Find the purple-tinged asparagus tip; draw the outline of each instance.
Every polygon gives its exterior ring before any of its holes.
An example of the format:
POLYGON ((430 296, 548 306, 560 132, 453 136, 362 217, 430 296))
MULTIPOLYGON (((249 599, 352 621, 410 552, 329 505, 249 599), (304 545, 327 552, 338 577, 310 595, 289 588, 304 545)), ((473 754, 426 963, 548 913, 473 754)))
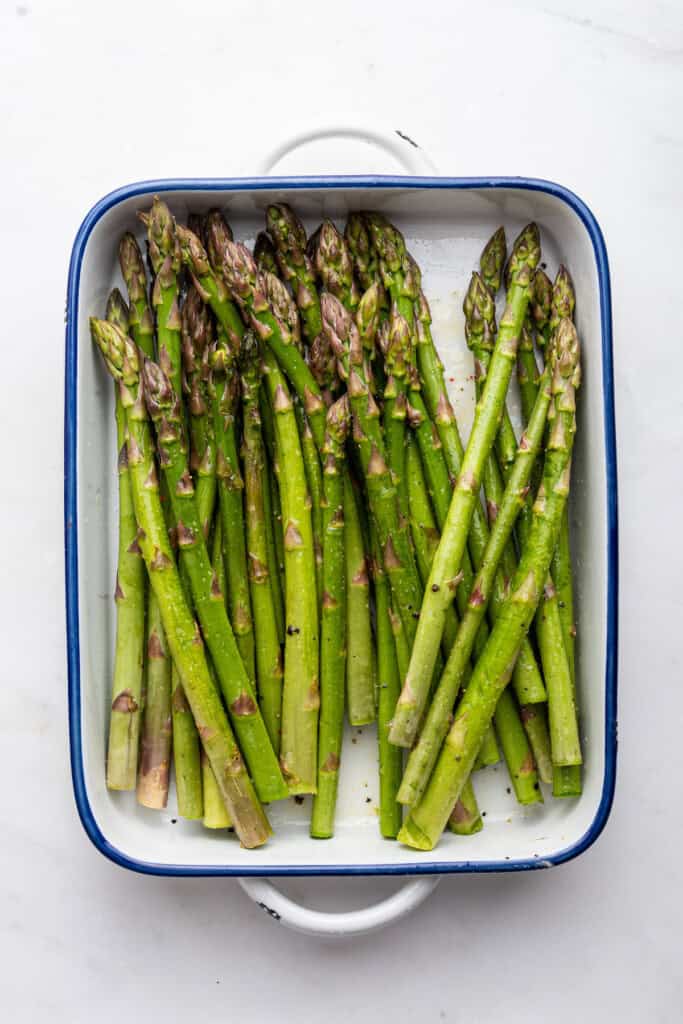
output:
POLYGON ((494 297, 497 293, 501 285, 503 269, 505 265, 507 246, 504 227, 500 226, 486 244, 480 258, 480 270, 482 278, 494 297))

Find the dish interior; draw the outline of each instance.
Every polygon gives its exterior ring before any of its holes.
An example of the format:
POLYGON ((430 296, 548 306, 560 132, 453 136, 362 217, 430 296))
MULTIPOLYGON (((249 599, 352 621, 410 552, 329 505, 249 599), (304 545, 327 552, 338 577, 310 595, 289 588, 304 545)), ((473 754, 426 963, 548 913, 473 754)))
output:
MULTIPOLYGON (((89 338, 88 315, 103 315, 108 292, 115 284, 125 291, 117 263, 117 241, 124 230, 133 230, 143 242, 135 213, 150 204, 151 193, 122 199, 99 218, 85 244, 78 295, 77 433, 81 751, 86 798, 96 827, 121 858, 163 868, 272 873, 287 867, 299 871, 428 870, 543 862, 580 841, 590 829, 600 806, 605 776, 605 722, 607 575, 606 465, 598 269, 591 239, 578 214, 561 198, 545 192, 520 189, 404 187, 307 189, 169 191, 164 196, 177 218, 218 205, 224 210, 237 238, 250 244, 264 225, 265 207, 272 201, 290 201, 311 231, 325 215, 342 227, 349 209, 379 209, 397 223, 422 270, 424 290, 431 304, 436 341, 463 436, 467 438, 473 411, 472 359, 464 340, 462 305, 465 288, 485 242, 500 224, 505 224, 509 244, 523 224, 534 218, 541 228, 544 264, 552 278, 561 260, 571 269, 578 297, 576 318, 583 349, 584 372, 572 482, 571 521, 576 584, 578 694, 585 762, 584 794, 577 800, 554 800, 545 792, 545 804, 525 809, 514 802, 504 763, 475 774, 474 784, 486 827, 474 837, 445 836, 433 854, 421 854, 379 837, 377 814, 378 788, 375 728, 346 729, 335 837, 327 842, 308 839, 309 801, 300 806, 291 799, 268 810, 276 835, 263 849, 243 851, 232 834, 214 833, 178 818, 173 794, 166 812, 150 812, 137 805, 134 794, 114 794, 106 790, 104 767, 115 623, 113 589, 116 561, 117 500, 116 451, 112 385, 89 338)), ((511 401, 514 422, 519 425, 515 381, 511 401)))

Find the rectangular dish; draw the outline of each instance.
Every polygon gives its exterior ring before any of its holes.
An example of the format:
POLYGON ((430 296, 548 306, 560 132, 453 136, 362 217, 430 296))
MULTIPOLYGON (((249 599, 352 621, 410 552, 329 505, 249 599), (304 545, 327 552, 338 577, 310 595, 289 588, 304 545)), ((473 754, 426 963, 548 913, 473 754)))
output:
POLYGON ((614 790, 616 757, 617 546, 617 495, 609 273, 603 237, 593 215, 576 196, 556 184, 528 179, 355 177, 162 181, 130 185, 102 199, 83 220, 72 250, 67 299, 65 423, 65 531, 68 669, 72 775, 78 811, 89 836, 101 852, 125 867, 156 874, 399 874, 521 869, 557 864, 581 853, 596 839, 607 820, 614 790), (375 810, 378 790, 375 728, 348 730, 341 778, 337 834, 329 842, 309 839, 307 810, 290 801, 269 809, 276 835, 264 848, 244 851, 232 836, 212 833, 176 817, 174 806, 156 815, 138 806, 131 795, 107 792, 104 765, 114 623, 113 581, 116 558, 116 453, 112 386, 89 339, 88 315, 102 314, 110 287, 121 283, 116 256, 119 235, 136 224, 135 210, 148 206, 154 193, 162 194, 177 217, 213 206, 223 207, 237 238, 252 243, 270 201, 290 201, 310 230, 326 215, 342 224, 349 209, 378 209, 395 221, 420 265, 434 320, 434 333, 464 438, 469 428, 473 403, 471 356, 464 343, 462 299, 472 269, 486 240, 501 222, 511 238, 525 222, 536 219, 541 229, 544 259, 553 274, 560 260, 570 266, 578 295, 576 321, 583 348, 584 371, 572 489, 571 515, 577 591, 577 677, 585 760, 584 795, 578 800, 547 800, 545 805, 523 808, 507 792, 503 764, 476 775, 476 789, 486 828, 471 838, 446 834, 434 853, 422 854, 380 838, 375 810))

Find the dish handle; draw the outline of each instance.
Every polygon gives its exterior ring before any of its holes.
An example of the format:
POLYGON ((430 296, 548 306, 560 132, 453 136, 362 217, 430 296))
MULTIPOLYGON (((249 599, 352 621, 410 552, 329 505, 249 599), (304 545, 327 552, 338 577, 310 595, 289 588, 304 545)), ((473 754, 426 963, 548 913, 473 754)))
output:
MULTIPOLYGON (((355 168, 356 173, 362 173, 363 160, 368 158, 368 146, 380 151, 383 156, 391 158, 411 176, 434 176, 438 174, 435 164, 420 146, 406 133, 361 123, 354 117, 353 122, 323 122, 302 128, 274 145, 263 157, 257 167, 257 174, 261 176, 271 176, 274 168, 291 153, 300 148, 316 144, 318 161, 313 160, 316 165, 321 157, 327 173, 338 174, 340 165, 347 165, 349 160, 348 142, 356 143, 360 168, 355 168), (343 153, 339 148, 339 141, 345 142, 343 153)), ((306 170, 296 172, 309 174, 313 173, 309 164, 306 170)))
POLYGON ((320 911, 303 906, 286 896, 267 879, 256 877, 244 877, 237 879, 245 893, 276 922, 301 933, 321 937, 339 938, 370 933, 376 931, 405 916, 418 907, 434 890, 441 876, 433 875, 419 877, 408 882, 389 897, 369 907, 357 910, 338 912, 320 911))

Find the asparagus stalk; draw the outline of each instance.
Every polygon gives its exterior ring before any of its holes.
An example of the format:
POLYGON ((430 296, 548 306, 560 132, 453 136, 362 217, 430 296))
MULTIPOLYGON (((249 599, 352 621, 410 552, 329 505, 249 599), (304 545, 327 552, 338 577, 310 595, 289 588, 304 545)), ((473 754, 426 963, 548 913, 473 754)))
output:
MULTIPOLYGON (((347 713, 351 725, 364 725, 376 718, 376 662, 370 613, 369 551, 366 544, 360 519, 361 508, 346 470, 344 485, 345 496, 347 607, 347 713)), ((353 277, 353 261, 345 242, 331 222, 325 221, 309 245, 310 258, 324 286, 332 290, 349 313, 358 306, 358 293, 353 277)), ((327 336, 323 330, 311 346, 310 365, 323 394, 330 395, 338 391, 339 381, 335 356, 327 336)), ((365 342, 374 347, 373 324, 368 324, 365 342)))
MULTIPOLYGON (((237 306, 231 299, 220 272, 216 272, 210 263, 208 254, 198 237, 188 228, 176 224, 176 235, 182 259, 189 270, 195 286, 203 299, 212 309, 219 325, 230 339, 243 337, 245 328, 237 306)), ((221 240, 230 237, 230 230, 225 222, 221 222, 214 217, 211 223, 212 237, 214 241, 214 256, 218 256, 217 249, 221 240)))
MULTIPOLYGON (((150 415, 156 426, 160 457, 176 522, 180 556, 188 575, 204 638, 210 653, 243 752, 260 798, 266 801, 281 799, 286 795, 286 789, 255 696, 251 680, 244 666, 208 554, 197 512, 193 486, 187 463, 180 420, 178 399, 162 369, 148 359, 142 365, 145 398, 150 415)), ((225 532, 225 519, 221 524, 225 532)))
POLYGON ((217 450, 217 472, 223 548, 228 587, 228 607, 230 620, 242 663, 251 682, 255 681, 255 646, 248 577, 243 498, 244 486, 239 459, 236 424, 240 390, 235 355, 224 333, 214 343, 210 356, 211 371, 209 385, 217 450))
POLYGON ((413 329, 414 305, 420 289, 420 274, 416 264, 408 255, 403 237, 397 229, 378 213, 367 213, 365 219, 372 243, 377 255, 377 263, 381 279, 390 296, 392 304, 396 306, 399 314, 404 317, 411 327, 411 338, 414 344, 416 339, 413 329))
MULTIPOLYGON (((119 509, 117 574, 115 592, 116 614, 116 640, 107 757, 107 787, 113 790, 131 790, 136 785, 143 685, 143 662, 145 619, 145 570, 136 540, 137 529, 128 468, 125 413, 117 387, 115 399, 118 459, 118 487, 119 509)), ((116 290, 110 295, 107 307, 107 319, 128 333, 129 311, 120 293, 116 290)))
MULTIPOLYGON (((464 303, 466 322, 466 341, 474 355, 476 396, 478 400, 483 392, 496 333, 495 308, 492 295, 493 284, 490 277, 488 288, 479 275, 474 272, 464 303)), ((521 704, 545 702, 547 696, 542 677, 529 641, 525 639, 513 673, 512 683, 521 704)), ((503 495, 504 487, 495 454, 491 451, 484 465, 484 491, 490 518, 494 518, 503 495)), ((516 567, 516 558, 513 545, 510 539, 501 557, 501 569, 496 584, 500 600, 505 592, 505 579, 511 579, 516 567)), ((499 433, 504 435, 505 461, 509 478, 515 457, 510 458, 510 442, 513 446, 516 457, 517 443, 511 425, 509 431, 503 427, 507 417, 505 411, 499 433)), ((498 237, 498 231, 484 251, 482 258, 482 266, 487 266, 487 254, 498 237)), ((491 605, 494 612, 500 601, 491 605)))
POLYGON ((138 527, 138 540, 152 585, 158 598, 165 631, 172 656, 181 674, 184 689, 224 800, 242 843, 247 849, 262 845, 270 834, 269 824, 256 795, 208 669, 197 625, 187 606, 173 556, 159 498, 151 434, 139 366, 138 351, 132 341, 111 325, 93 318, 90 323, 93 339, 102 353, 109 372, 119 383, 129 433, 128 454, 132 489, 138 527))
MULTIPOLYGON (((551 565, 553 580, 557 591, 559 613, 562 625, 566 652, 572 681, 575 682, 575 643, 576 629, 574 619, 573 581, 570 542, 568 508, 564 513, 557 547, 551 565)), ((553 287, 551 317, 549 327, 551 331, 557 328, 558 321, 562 318, 573 319, 575 304, 575 294, 572 280, 566 267, 560 266, 553 287)))
POLYGON ((370 614, 370 584, 368 562, 356 495, 348 474, 343 476, 345 523, 345 564, 347 605, 346 638, 347 659, 346 664, 346 691, 347 713, 350 724, 360 726, 374 721, 376 716, 375 697, 376 666, 370 614), (345 515, 348 509, 354 509, 350 516, 345 515))
POLYGON ((471 779, 465 783, 461 793, 456 802, 448 820, 448 829, 455 834, 462 835, 472 835, 482 830, 483 823, 472 784, 471 779))
POLYGON ((324 442, 325 426, 325 407, 320 389, 287 323, 274 312, 267 298, 267 276, 259 273, 252 255, 245 246, 238 243, 226 242, 221 253, 222 259, 221 268, 223 276, 230 290, 259 337, 273 353, 296 393, 306 413, 317 447, 320 451, 324 442))
POLYGON ((213 517, 216 495, 216 446, 213 422, 209 410, 208 380, 209 376, 209 356, 212 343, 212 327, 209 312, 196 288, 192 284, 188 289, 181 313, 181 328, 183 363, 188 401, 191 443, 190 465, 196 479, 196 499, 204 537, 208 540, 209 528, 213 517))
POLYGON ((327 433, 324 472, 323 591, 321 619, 320 675, 321 699, 319 726, 317 794, 314 798, 310 830, 312 838, 330 838, 333 834, 343 731, 346 663, 346 592, 344 542, 344 449, 350 418, 347 399, 345 395, 331 406, 327 414, 327 433))
POLYGON ((479 571, 471 591, 466 612, 462 619, 457 638, 422 728, 417 744, 409 756, 399 796, 400 801, 412 805, 418 802, 425 788, 448 730, 450 717, 460 689, 465 681, 472 649, 489 601, 494 594, 499 593, 495 585, 497 568, 526 494, 534 464, 542 443, 551 399, 550 384, 550 369, 542 377, 532 416, 520 441, 517 457, 494 523, 479 571))
POLYGON ((331 221, 325 220, 309 243, 309 255, 325 291, 333 295, 351 312, 357 309, 360 297, 353 273, 353 260, 345 241, 331 221))
POLYGON ((169 376, 174 390, 180 395, 182 386, 181 335, 181 321, 179 307, 179 290, 178 277, 181 265, 180 251, 176 237, 174 220, 166 204, 155 196, 150 212, 141 212, 137 215, 147 228, 149 259, 155 275, 152 290, 151 301, 155 312, 158 358, 160 365, 169 376))
MULTIPOLYGON (((557 553, 564 545, 566 554, 560 562, 569 566, 567 509, 565 508, 558 543, 544 591, 544 595, 536 615, 536 631, 549 693, 563 695, 574 688, 573 663, 570 658, 570 645, 567 640, 568 632, 561 618, 560 608, 564 601, 560 601, 554 573, 562 574, 562 565, 558 566, 557 553)), ((538 270, 534 282, 534 301, 531 308, 538 344, 543 351, 547 349, 548 339, 553 337, 562 316, 572 317, 574 305, 573 285, 565 268, 561 267, 556 278, 556 286, 552 286, 545 276, 538 270)), ((581 793, 581 769, 579 764, 565 765, 559 763, 553 766, 553 794, 559 797, 575 796, 581 793)), ((529 509, 523 509, 527 514, 520 519, 518 530, 522 544, 526 540, 530 527, 529 509)), ((577 752, 573 750, 560 749, 555 752, 558 762, 568 757, 574 758, 577 752)), ((569 590, 570 620, 573 620, 571 584, 569 590)), ((527 393, 531 394, 534 387, 533 382, 527 382, 527 393)), ((527 719, 533 729, 535 719, 527 719)))
POLYGON ((513 249, 506 311, 503 316, 484 391, 475 411, 475 419, 459 477, 456 483, 448 517, 433 564, 421 610, 409 668, 396 709, 390 739, 399 745, 410 746, 414 740, 429 692, 430 682, 443 632, 447 610, 453 599, 474 509, 479 499, 479 487, 484 464, 493 444, 516 354, 520 331, 528 303, 530 283, 539 257, 538 228, 530 224, 519 236, 513 249))
POLYGON ((280 744, 283 669, 273 593, 266 527, 266 508, 264 497, 265 465, 259 406, 260 360, 258 345, 252 333, 248 331, 243 340, 241 355, 241 368, 243 415, 243 443, 242 450, 244 466, 246 517, 246 533, 249 570, 249 581, 256 638, 256 664, 259 702, 274 751, 279 754, 280 744))
MULTIPOLYGON (((152 302, 156 315, 157 356, 179 394, 182 381, 181 330, 182 325, 178 310, 180 254, 174 222, 167 205, 155 197, 150 212, 138 215, 147 228, 149 259, 155 276, 152 291, 152 302)), ((173 744, 179 811, 182 816, 192 819, 199 817, 202 811, 201 779, 199 755, 199 738, 185 697, 177 666, 171 668, 171 700, 174 738, 173 744)), ((181 582, 187 595, 189 591, 189 583, 181 565, 181 582)), ((161 662, 157 665, 157 682, 161 687, 163 666, 161 662)), ((160 613, 158 609, 150 608, 150 618, 158 622, 160 613)), ((169 508, 166 517, 168 526, 176 526, 169 508)), ((142 349, 151 359, 155 353, 142 349)))
POLYGON ((280 762, 292 794, 315 793, 317 788, 317 731, 320 702, 318 664, 318 620, 315 581, 315 565, 310 507, 301 447, 290 392, 273 353, 267 347, 263 353, 265 373, 264 378, 274 415, 280 466, 280 484, 284 530, 286 636, 280 762))
POLYGON ((358 311, 359 328, 335 296, 324 293, 321 300, 324 328, 335 353, 343 368, 354 419, 354 438, 360 455, 371 512, 377 527, 383 565, 390 582, 393 600, 402 622, 408 644, 414 640, 421 596, 421 588, 411 546, 408 525, 400 516, 396 489, 389 469, 378 409, 368 387, 361 338, 377 315, 378 289, 374 286, 362 297, 358 311))
POLYGON ((276 250, 271 238, 266 232, 260 232, 256 238, 253 252, 256 263, 260 272, 269 272, 278 277, 279 273, 276 250))
POLYGON ((429 499, 420 453, 414 437, 409 433, 406 448, 406 476, 408 488, 408 497, 409 519, 416 561, 423 586, 428 577, 434 555, 439 542, 440 534, 429 499))
POLYGON ((407 320, 397 312, 397 307, 393 307, 390 317, 386 351, 384 357, 386 379, 384 387, 383 422, 385 440, 389 464, 396 484, 400 513, 404 518, 408 518, 408 488, 406 476, 406 453, 407 371, 411 353, 410 327, 407 320))
MULTIPOLYGON (((202 823, 204 827, 213 830, 230 828, 231 822, 210 764, 202 748, 201 753, 201 778, 203 798, 203 812, 202 823)), ((216 520, 213 533, 211 559, 212 567, 217 579, 222 594, 227 593, 227 587, 222 548, 222 533, 220 515, 216 520)), ((209 668, 212 678, 217 686, 215 672, 209 662, 209 668)))
POLYGON ((284 599, 284 555, 282 521, 282 515, 278 482, 279 468, 273 412, 268 399, 265 387, 260 387, 259 406, 263 438, 267 458, 264 467, 264 483, 263 488, 269 558, 269 563, 280 645, 285 644, 284 599))
MULTIPOLYGON (((224 277, 237 301, 286 374, 303 407, 318 450, 322 452, 325 432, 325 406, 323 391, 305 360, 287 323, 277 315, 267 298, 268 289, 273 295, 272 282, 269 289, 268 276, 259 274, 253 258, 245 246, 227 242, 223 248, 221 265, 224 277)), ((301 312, 305 331, 311 332, 314 319, 317 294, 314 288, 311 293, 302 275, 296 291, 298 305, 301 312)), ((280 264, 284 269, 283 245, 274 225, 276 215, 269 213, 269 228, 275 236, 280 264)), ((352 531, 355 505, 345 505, 345 518, 348 532, 352 531)), ((307 264, 300 262, 303 250, 299 249, 296 256, 299 263, 294 264, 297 273, 308 273, 307 264)), ((349 590, 348 606, 350 615, 359 613, 354 609, 355 595, 349 590)), ((310 762, 306 771, 307 779, 300 779, 303 786, 311 784, 310 762)), ((281 492, 284 485, 284 477, 282 472, 280 478, 281 492)), ((349 647, 348 656, 351 660, 355 652, 349 647)), ((285 669, 285 690, 287 690, 287 673, 285 669)), ((292 240, 294 233, 290 231, 288 238, 292 240)), ((283 269, 283 276, 287 277, 287 272, 283 269)), ((294 778, 293 785, 299 785, 294 778)))
POLYGON ((316 576, 316 584, 319 606, 322 601, 323 587, 323 512, 322 508, 323 496, 323 476, 317 449, 308 421, 299 403, 295 403, 295 413, 298 424, 307 482, 311 501, 311 515, 314 545, 316 576))
POLYGON ((353 259, 354 268, 363 292, 367 291, 371 286, 380 280, 378 255, 370 237, 365 219, 361 213, 354 212, 349 215, 345 229, 345 240, 353 259))
POLYGON ((511 584, 510 595, 499 615, 485 650, 474 669, 468 688, 456 710, 454 719, 430 782, 419 804, 413 807, 399 835, 400 840, 418 849, 432 849, 437 842, 470 771, 486 728, 509 679, 523 637, 531 624, 547 575, 568 493, 572 451, 575 429, 575 391, 579 384, 578 341, 571 321, 565 320, 558 329, 557 346, 568 355, 555 361, 552 380, 551 429, 547 445, 543 480, 534 504, 533 526, 517 570, 511 584))
POLYGON ((204 806, 202 823, 205 828, 214 830, 230 828, 232 823, 219 789, 213 770, 204 750, 201 750, 201 776, 203 788, 203 806, 204 806))
POLYGON ((159 604, 156 600, 149 603, 149 613, 147 628, 147 671, 145 707, 140 750, 140 769, 137 786, 137 801, 143 806, 153 809, 162 809, 166 806, 168 797, 172 739, 171 661, 168 646, 161 619, 159 604))
MULTIPOLYGON (((273 240, 276 258, 283 279, 289 284, 297 306, 301 315, 303 331, 310 346, 322 329, 320 306, 315 283, 315 273, 310 260, 306 253, 306 234, 302 224, 287 204, 273 204, 268 207, 266 215, 267 228, 273 240)), ((324 434, 324 424, 320 433, 324 434)))
POLYGON ((378 739, 380 798, 380 833, 384 838, 395 839, 402 824, 402 809, 397 800, 397 794, 401 779, 403 758, 401 750, 389 742, 389 730, 391 720, 400 689, 400 678, 395 639, 392 623, 391 596, 390 589, 382 564, 380 547, 376 531, 371 523, 373 547, 372 569, 375 599, 377 643, 378 707, 378 739))
POLYGON ((553 770, 546 707, 541 704, 522 705, 519 712, 521 721, 533 753, 539 779, 547 785, 553 782, 553 770))

